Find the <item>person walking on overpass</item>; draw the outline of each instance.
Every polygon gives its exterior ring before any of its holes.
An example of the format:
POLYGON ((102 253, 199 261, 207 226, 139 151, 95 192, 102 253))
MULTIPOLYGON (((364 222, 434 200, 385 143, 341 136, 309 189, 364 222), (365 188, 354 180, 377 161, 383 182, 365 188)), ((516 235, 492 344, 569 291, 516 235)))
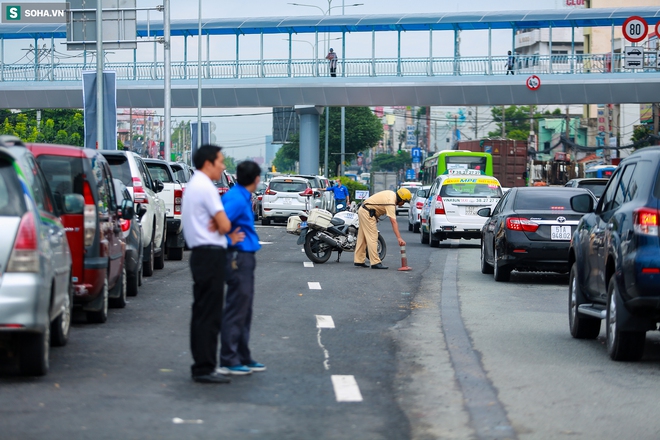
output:
POLYGON ((341 203, 345 209, 350 201, 349 191, 348 191, 347 187, 342 185, 341 180, 337 179, 337 184, 328 189, 333 191, 335 200, 335 204, 336 208, 341 203))
POLYGON ((334 52, 333 48, 330 48, 329 51, 328 55, 326 57, 327 60, 329 60, 329 66, 331 77, 336 77, 337 59, 338 58, 336 53, 334 52))
POLYGON ((509 75, 510 72, 512 76, 513 74, 514 76, 515 57, 510 50, 509 52, 508 50, 508 56, 506 64, 507 70, 506 76, 507 75, 509 75))
POLYGON ((260 182, 261 169, 258 164, 252 161, 242 161, 237 166, 237 182, 222 198, 227 215, 234 227, 239 227, 245 234, 244 241, 229 245, 226 269, 226 302, 222 319, 220 367, 219 373, 227 375, 245 375, 266 370, 265 366, 252 358, 249 346, 254 294, 254 274, 256 266, 255 254, 261 247, 254 223, 251 198, 260 182))
POLYGON ((377 221, 380 216, 385 215, 389 217, 392 225, 392 228, 397 238, 399 246, 405 246, 406 242, 402 238, 400 234, 396 217, 396 206, 403 206, 403 204, 411 200, 411 194, 409 190, 405 188, 399 188, 396 192, 389 190, 379 192, 366 199, 358 210, 359 224, 358 235, 354 259, 354 265, 358 267, 370 267, 373 269, 389 269, 381 263, 378 252, 378 236, 377 221), (368 249, 371 266, 367 265, 365 261, 367 248, 368 249))

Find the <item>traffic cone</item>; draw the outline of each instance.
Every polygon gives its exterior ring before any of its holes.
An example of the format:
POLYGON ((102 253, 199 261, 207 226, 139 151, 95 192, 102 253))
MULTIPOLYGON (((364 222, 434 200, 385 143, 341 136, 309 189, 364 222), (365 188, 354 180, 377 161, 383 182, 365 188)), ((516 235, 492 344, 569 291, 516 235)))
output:
POLYGON ((407 258, 406 253, 406 249, 405 244, 404 246, 400 246, 401 252, 401 267, 397 270, 400 271, 408 271, 412 270, 412 268, 408 266, 407 258))

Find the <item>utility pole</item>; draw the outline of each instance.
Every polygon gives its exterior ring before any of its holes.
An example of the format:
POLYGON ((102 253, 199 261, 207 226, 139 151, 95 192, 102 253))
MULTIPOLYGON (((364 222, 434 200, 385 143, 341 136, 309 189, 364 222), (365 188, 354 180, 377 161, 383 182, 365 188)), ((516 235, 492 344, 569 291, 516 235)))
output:
POLYGON ((502 106, 502 110, 501 127, 501 138, 504 139, 506 138, 505 119, 505 106, 502 106))
POLYGON ((475 118, 474 133, 474 138, 475 140, 478 139, 478 107, 479 106, 475 107, 475 118))
MULTIPOLYGON (((658 105, 659 104, 656 103, 652 104, 653 118, 653 135, 658 136, 660 125, 660 116, 658 110, 658 105)), ((653 143, 657 145, 657 141, 653 141, 655 142, 653 143)))
POLYGON ((131 106, 129 109, 129 141, 130 149, 132 152, 133 148, 133 111, 131 106))
MULTIPOLYGON (((567 141, 570 141, 570 123, 569 106, 566 106, 566 114, 565 118, 566 122, 566 130, 565 136, 567 141)), ((564 151, 567 151, 567 148, 564 148, 564 151)))

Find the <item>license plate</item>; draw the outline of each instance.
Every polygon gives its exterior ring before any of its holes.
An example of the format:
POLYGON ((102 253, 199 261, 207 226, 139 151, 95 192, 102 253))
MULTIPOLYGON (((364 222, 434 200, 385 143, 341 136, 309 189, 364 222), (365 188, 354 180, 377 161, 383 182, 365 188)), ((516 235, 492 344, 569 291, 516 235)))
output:
POLYGON ((292 199, 288 198, 284 198, 282 201, 283 204, 287 205, 291 205, 292 203, 292 199))
POLYGON ((570 226, 551 226, 551 240, 571 240, 572 235, 570 226))
POLYGON ((481 208, 478 206, 466 206, 465 209, 465 215, 477 215, 477 211, 481 208))

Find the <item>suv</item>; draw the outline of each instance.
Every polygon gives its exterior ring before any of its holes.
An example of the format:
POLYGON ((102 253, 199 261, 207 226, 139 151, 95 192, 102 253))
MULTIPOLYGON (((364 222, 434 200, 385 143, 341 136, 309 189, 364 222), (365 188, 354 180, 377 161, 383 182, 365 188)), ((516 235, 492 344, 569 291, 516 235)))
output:
POLYGON ((307 196, 301 194, 309 188, 311 193, 311 186, 307 179, 300 177, 276 177, 271 180, 262 198, 262 225, 269 225, 271 220, 287 221, 288 217, 292 215, 297 215, 299 211, 310 209, 307 205, 307 196))
POLYGON ((594 339, 598 337, 602 318, 606 323, 607 354, 614 360, 638 361, 643 355, 647 330, 655 330, 660 319, 660 147, 646 147, 624 159, 615 172, 595 208, 592 200, 586 196, 576 196, 571 199, 571 205, 574 210, 584 214, 572 238, 569 254, 569 262, 572 266, 569 281, 569 323, 572 336, 579 339, 594 339))
POLYGON ((164 188, 159 197, 165 202, 167 222, 167 255, 169 260, 182 260, 185 243, 183 233, 181 217, 181 210, 183 194, 183 189, 181 184, 175 177, 175 173, 167 162, 157 159, 143 159, 152 177, 157 180, 163 182, 164 188))
POLYGON ((174 177, 181 185, 184 191, 187 184, 192 176, 192 171, 190 167, 186 164, 179 162, 168 162, 175 176, 174 177))
POLYGON ((329 181, 323 176, 301 175, 297 175, 293 177, 300 177, 308 180, 314 193, 314 197, 312 201, 313 208, 325 209, 331 212, 335 212, 335 205, 334 192, 326 190, 329 186, 329 181))
POLYGON ((213 181, 214 185, 218 188, 218 192, 220 196, 224 195, 234 184, 230 174, 225 171, 224 170, 221 176, 221 180, 213 181))
POLYGON ((166 212, 165 203, 158 195, 164 188, 163 183, 157 180, 153 180, 141 157, 131 151, 119 151, 105 150, 101 153, 109 163, 113 176, 122 181, 132 195, 135 204, 141 204, 147 211, 141 219, 142 228, 143 258, 143 276, 153 276, 153 269, 163 269, 166 243, 166 212))
POLYGON ((64 207, 64 194, 77 194, 83 197, 84 205, 80 211, 67 213, 61 216, 73 258, 73 281, 75 289, 74 303, 82 306, 89 322, 102 323, 107 320, 108 306, 121 307, 126 306, 126 273, 124 265, 125 244, 121 231, 121 207, 116 204, 115 190, 109 165, 100 152, 93 149, 59 145, 41 144, 28 144, 27 146, 33 153, 51 188, 56 206, 60 209, 64 207))
POLYGON ((610 178, 578 178, 569 180, 565 185, 565 187, 584 188, 588 189, 594 194, 597 199, 601 197, 610 178))
POLYGON ((66 344, 69 336, 73 296, 71 265, 71 256, 63 225, 57 215, 81 209, 84 203, 81 196, 69 193, 61 195, 62 211, 58 210, 46 181, 33 156, 23 145, 18 138, 0 135, 0 227, 3 232, 0 236, 0 264, 2 268, 0 283, 0 351, 6 351, 9 358, 18 357, 20 372, 27 375, 45 375, 49 368, 49 345, 62 346, 66 344))

